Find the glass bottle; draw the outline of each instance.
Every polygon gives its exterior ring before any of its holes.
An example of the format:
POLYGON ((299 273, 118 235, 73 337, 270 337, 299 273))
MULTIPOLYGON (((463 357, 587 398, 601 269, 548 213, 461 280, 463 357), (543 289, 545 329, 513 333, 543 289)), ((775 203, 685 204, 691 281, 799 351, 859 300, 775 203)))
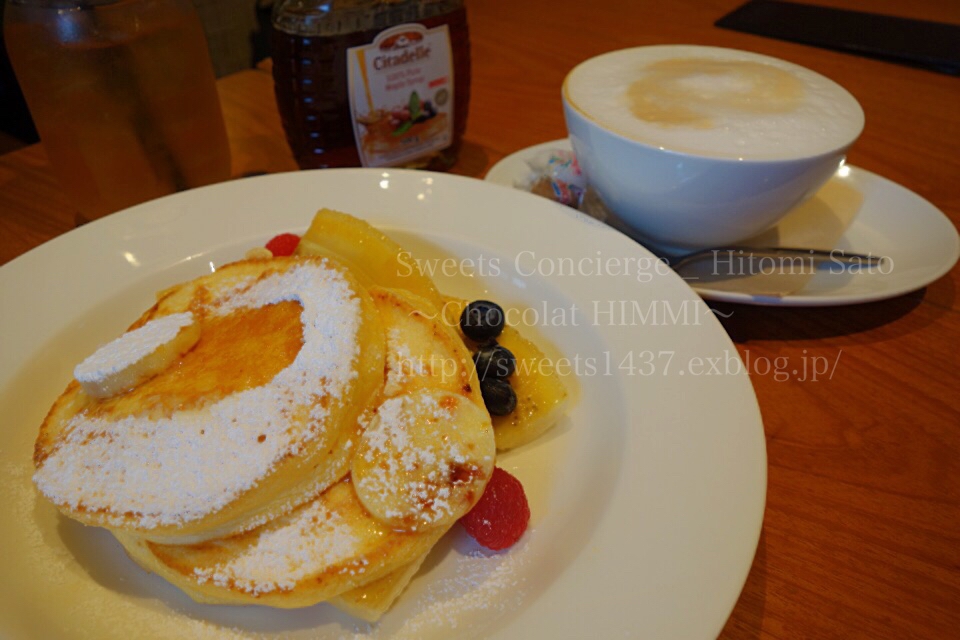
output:
POLYGON ((48 157, 62 187, 79 211, 78 222, 93 219, 162 195, 227 179, 230 174, 229 148, 209 54, 199 18, 189 0, 8 0, 4 18, 4 34, 9 56, 48 157))
POLYGON ((466 12, 462 0, 279 0, 274 9, 272 45, 276 98, 288 141, 300 168, 359 166, 399 166, 436 169, 448 169, 456 160, 466 122, 470 83, 470 54, 466 12))

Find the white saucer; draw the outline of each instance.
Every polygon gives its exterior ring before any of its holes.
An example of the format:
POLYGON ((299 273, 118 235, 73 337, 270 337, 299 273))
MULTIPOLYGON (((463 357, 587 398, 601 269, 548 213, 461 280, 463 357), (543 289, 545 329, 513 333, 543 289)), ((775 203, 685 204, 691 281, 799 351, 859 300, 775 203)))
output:
MULTIPOLYGON (((880 267, 842 270, 819 269, 814 273, 785 273, 783 268, 775 275, 751 275, 745 278, 736 272, 746 263, 726 261, 719 267, 703 264, 700 271, 682 274, 692 288, 705 299, 761 305, 820 306, 844 305, 887 299, 924 287, 947 273, 960 258, 960 238, 955 227, 940 210, 914 192, 869 171, 845 164, 815 197, 798 207, 775 227, 742 244, 756 246, 785 246, 843 250, 889 258, 880 267), (703 271, 708 265, 715 273, 703 271)), ((525 148, 506 157, 491 168, 484 179, 495 183, 512 186, 523 185, 532 171, 527 161, 546 149, 570 149, 569 140, 561 139, 525 148)))

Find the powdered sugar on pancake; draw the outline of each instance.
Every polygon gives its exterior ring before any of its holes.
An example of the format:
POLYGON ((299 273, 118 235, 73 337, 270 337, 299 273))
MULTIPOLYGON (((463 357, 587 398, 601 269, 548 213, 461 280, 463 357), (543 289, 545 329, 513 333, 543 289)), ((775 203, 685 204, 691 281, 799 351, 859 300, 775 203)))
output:
POLYGON ((358 552, 359 542, 353 530, 340 514, 327 508, 322 500, 316 500, 298 512, 290 523, 261 533, 252 548, 231 561, 214 567, 196 568, 193 572, 201 584, 211 581, 218 586, 233 587, 252 594, 292 590, 299 580, 327 567, 352 560, 358 552))
POLYGON ((113 421, 79 412, 67 423, 65 437, 33 476, 38 488, 56 504, 108 512, 110 524, 128 523, 131 513, 135 524, 144 528, 184 523, 213 513, 256 485, 283 457, 300 454, 306 444, 319 437, 329 410, 318 401, 323 397, 339 398, 357 375, 352 365, 359 352, 360 303, 343 274, 321 262, 310 262, 259 279, 249 278, 238 281, 207 304, 209 313, 221 315, 284 301, 300 302, 303 345, 293 362, 265 385, 235 393, 200 409, 179 411, 167 418, 127 417, 113 421))

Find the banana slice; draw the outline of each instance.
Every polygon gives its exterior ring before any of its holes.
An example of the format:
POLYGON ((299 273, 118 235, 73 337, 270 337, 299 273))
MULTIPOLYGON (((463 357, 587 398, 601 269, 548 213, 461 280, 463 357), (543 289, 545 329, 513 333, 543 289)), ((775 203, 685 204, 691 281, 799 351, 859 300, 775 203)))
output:
MULTIPOLYGON (((536 345, 511 327, 506 327, 497 342, 512 352, 517 360, 517 371, 508 378, 517 396, 517 406, 511 413, 504 416, 494 416, 492 420, 496 439, 497 449, 501 451, 511 449, 535 440, 557 423, 567 409, 569 395, 563 380, 554 368, 540 364, 548 358, 536 345)), ((548 359, 545 364, 550 364, 548 359)))
POLYGON ((390 526, 408 530, 423 530, 452 523, 470 509, 480 497, 493 470, 496 447, 490 419, 486 412, 464 396, 444 391, 421 390, 390 398, 383 402, 362 436, 352 464, 354 486, 361 503, 378 520, 390 526))
POLYGON ((74 377, 86 393, 92 397, 100 399, 110 397, 133 388, 169 367, 184 353, 194 346, 200 337, 200 326, 189 311, 156 318, 104 345, 77 366, 74 371, 74 377))
POLYGON ((411 254, 367 222, 351 215, 329 209, 321 209, 314 217, 309 228, 303 235, 296 251, 296 255, 317 255, 335 258, 349 267, 365 286, 375 285, 405 290, 426 299, 438 309, 442 306, 443 300, 429 277, 420 271, 411 254))

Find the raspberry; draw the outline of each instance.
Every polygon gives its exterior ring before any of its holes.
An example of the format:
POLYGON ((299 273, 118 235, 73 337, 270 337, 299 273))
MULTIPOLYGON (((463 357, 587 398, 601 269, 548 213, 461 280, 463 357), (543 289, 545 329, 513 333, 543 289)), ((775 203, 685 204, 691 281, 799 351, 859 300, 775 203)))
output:
POLYGON ((281 256, 289 256, 293 254, 299 243, 300 239, 298 235, 290 233, 283 233, 276 236, 266 243, 266 248, 271 251, 274 257, 281 256))
POLYGON ((484 547, 496 551, 510 547, 520 539, 527 527, 530 515, 529 508, 522 484, 512 475, 497 467, 494 471, 479 501, 460 521, 469 535, 484 547))

